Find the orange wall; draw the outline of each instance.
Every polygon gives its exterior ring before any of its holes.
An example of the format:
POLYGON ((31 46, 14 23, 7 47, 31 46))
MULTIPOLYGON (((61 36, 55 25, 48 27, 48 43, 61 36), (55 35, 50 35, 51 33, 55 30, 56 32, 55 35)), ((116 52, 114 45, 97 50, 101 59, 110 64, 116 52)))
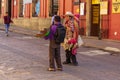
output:
POLYGON ((65 5, 64 1, 65 3, 65 0, 59 0, 59 6, 60 4, 59 9, 59 15, 64 15, 65 13, 64 6, 65 8, 64 4, 65 5))
POLYGON ((73 5, 73 13, 75 14, 79 14, 79 5, 75 5, 74 7, 73 5))
POLYGON ((110 13, 110 27, 109 31, 110 33, 109 34, 109 38, 111 39, 120 40, 120 13, 115 14, 117 13, 112 13, 112 0, 109 1, 110 5, 109 11, 110 13), (116 33, 118 34, 115 34, 116 33))
POLYGON ((12 4, 13 8, 13 12, 12 13, 14 18, 17 18, 18 16, 18 0, 16 0, 16 5, 14 5, 14 0, 13 1, 13 6, 12 4))
MULTIPOLYGON (((65 15, 66 10, 67 11, 70 11, 74 14, 80 14, 78 11, 77 13, 77 9, 79 9, 79 5, 74 5, 74 1, 76 0, 59 0, 60 2, 59 6, 60 4, 59 11, 60 15, 65 15)), ((85 30, 86 28, 86 15, 82 16, 80 16, 80 27, 83 27, 84 29, 85 30)), ((82 2, 86 2, 86 0, 81 0, 82 2)), ((84 30, 84 34, 85 32, 84 30)))
POLYGON ((41 5, 40 10, 40 16, 43 17, 44 15, 44 0, 41 0, 40 5, 41 3, 40 7, 41 5))
POLYGON ((65 0, 65 9, 64 7, 65 11, 69 11, 73 12, 73 5, 72 7, 73 0, 65 0))
POLYGON ((48 3, 49 0, 40 0, 40 17, 48 17, 49 15, 49 4, 48 6, 49 1, 48 3))
POLYGON ((60 15, 64 15, 66 11, 70 11, 73 12, 73 5, 72 7, 73 0, 60 0, 60 5, 59 3, 60 7, 59 8, 60 12, 59 10, 60 15))

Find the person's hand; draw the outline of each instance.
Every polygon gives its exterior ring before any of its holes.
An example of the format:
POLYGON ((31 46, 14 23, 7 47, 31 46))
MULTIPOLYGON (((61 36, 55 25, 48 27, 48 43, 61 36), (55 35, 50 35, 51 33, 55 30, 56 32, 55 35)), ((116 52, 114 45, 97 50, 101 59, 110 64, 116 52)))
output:
POLYGON ((45 34, 47 31, 47 29, 45 28, 43 28, 39 31, 43 34, 45 34))
POLYGON ((78 48, 78 43, 76 43, 73 47, 73 49, 78 48))

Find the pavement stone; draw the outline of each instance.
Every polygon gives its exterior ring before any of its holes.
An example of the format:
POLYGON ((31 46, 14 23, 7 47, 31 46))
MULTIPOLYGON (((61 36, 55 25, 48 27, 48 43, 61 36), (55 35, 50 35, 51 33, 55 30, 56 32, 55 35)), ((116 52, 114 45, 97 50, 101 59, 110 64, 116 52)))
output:
MULTIPOLYGON (((98 38, 96 37, 92 37, 82 36, 83 42, 84 40, 84 45, 82 46, 92 47, 104 50, 111 51, 115 52, 120 53, 120 41, 107 39, 98 40, 98 38)), ((10 31, 23 34, 28 35, 35 36, 39 37, 37 36, 41 36, 39 35, 40 31, 33 30, 21 27, 15 26, 11 26, 10 29, 10 31)), ((4 25, 0 25, 0 30, 4 30, 4 25)))

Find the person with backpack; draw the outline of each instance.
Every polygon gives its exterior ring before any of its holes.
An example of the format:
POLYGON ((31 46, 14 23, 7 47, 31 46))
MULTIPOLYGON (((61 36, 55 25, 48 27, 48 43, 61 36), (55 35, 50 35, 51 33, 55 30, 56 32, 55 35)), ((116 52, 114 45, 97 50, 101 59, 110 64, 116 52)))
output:
POLYGON ((75 19, 74 19, 74 15, 71 12, 68 11, 68 12, 66 12, 66 14, 65 14, 65 23, 64 24, 66 28, 66 36, 65 39, 67 39, 69 35, 70 36, 72 34, 72 38, 74 38, 71 40, 72 42, 70 42, 69 43, 67 42, 67 43, 64 41, 63 47, 64 47, 66 54, 66 60, 63 62, 63 64, 71 64, 71 63, 76 66, 78 65, 78 62, 77 63, 76 54, 78 53, 76 52, 77 46, 76 44, 78 42, 78 25, 75 19), (73 44, 72 42, 73 42, 72 40, 74 39, 75 42, 74 42, 74 45, 76 45, 76 47, 73 47, 73 46, 70 49, 66 49, 66 45, 69 45, 71 43, 73 44), (69 33, 72 32, 72 33, 69 33), (72 62, 71 62, 72 61, 72 62))
POLYGON ((49 47, 49 66, 48 70, 51 71, 55 71, 56 70, 55 63, 56 60, 57 70, 63 71, 62 70, 61 58, 60 53, 60 45, 64 40, 65 34, 66 32, 63 25, 61 24, 61 20, 60 16, 55 16, 54 19, 54 24, 50 26, 50 29, 49 34, 44 37, 45 39, 49 39, 50 40, 49 47))

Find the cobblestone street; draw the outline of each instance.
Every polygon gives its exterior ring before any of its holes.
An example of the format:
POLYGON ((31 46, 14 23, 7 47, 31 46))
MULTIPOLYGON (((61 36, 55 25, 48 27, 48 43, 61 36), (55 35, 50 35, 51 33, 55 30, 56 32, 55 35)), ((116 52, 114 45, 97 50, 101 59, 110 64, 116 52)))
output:
MULTIPOLYGON (((79 64, 79 66, 65 65, 63 65, 63 71, 59 71, 51 72, 47 71, 48 65, 48 45, 49 41, 47 41, 41 38, 38 38, 30 36, 10 32, 10 36, 6 37, 4 33, 4 31, 0 31, 0 80, 120 80, 120 55, 118 55, 112 56, 110 52, 106 52, 95 48, 87 47, 82 47, 78 49, 77 59, 79 64)), ((65 59, 65 53, 63 49, 61 48, 62 63, 65 59)))

